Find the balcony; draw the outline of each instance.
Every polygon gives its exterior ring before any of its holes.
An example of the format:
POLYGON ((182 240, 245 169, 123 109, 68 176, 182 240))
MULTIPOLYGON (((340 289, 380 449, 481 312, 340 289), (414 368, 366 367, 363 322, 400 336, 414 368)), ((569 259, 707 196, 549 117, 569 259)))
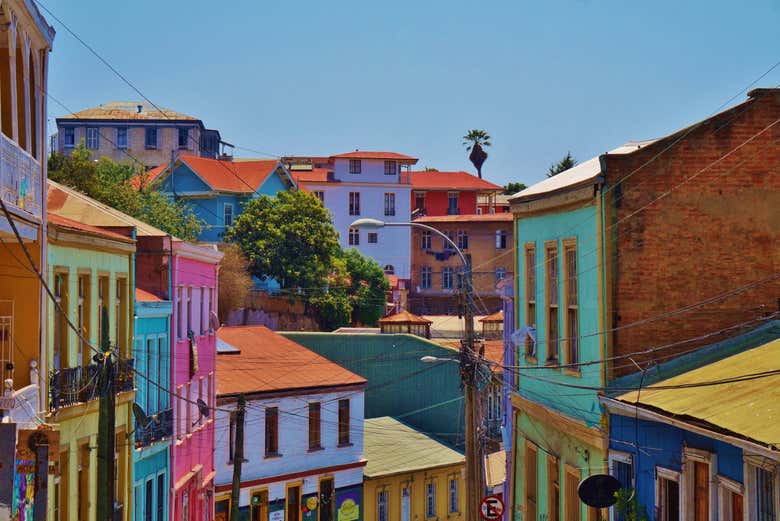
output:
POLYGON ((135 447, 138 448, 144 447, 172 436, 173 430, 173 409, 169 408, 159 412, 153 418, 150 424, 145 428, 136 425, 135 436, 135 447))
MULTIPOLYGON (((87 402, 98 399, 100 395, 98 376, 99 366, 92 364, 87 366, 62 369, 54 372, 50 377, 50 409, 57 411, 60 407, 65 407, 87 402)), ((128 359, 120 361, 114 365, 114 393, 119 393, 134 390, 133 369, 133 359, 128 359)))
POLYGON ((38 222, 41 218, 42 171, 40 163, 4 134, 0 133, 0 197, 16 214, 31 216, 38 222))

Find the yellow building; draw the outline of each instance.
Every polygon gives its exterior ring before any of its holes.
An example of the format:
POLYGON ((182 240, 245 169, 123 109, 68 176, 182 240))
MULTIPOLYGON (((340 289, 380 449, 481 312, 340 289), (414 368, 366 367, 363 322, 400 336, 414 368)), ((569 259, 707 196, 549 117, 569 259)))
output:
MULTIPOLYGON (((49 212, 48 218, 48 282, 57 300, 71 322, 77 326, 92 346, 100 346, 103 310, 108 312, 108 336, 112 347, 116 346, 120 361, 116 376, 115 475, 114 491, 116 508, 122 512, 113 518, 129 521, 131 512, 132 454, 132 405, 134 397, 131 348, 133 301, 133 254, 136 250, 131 228, 107 230, 73 221, 49 212)), ((81 340, 49 299, 46 358, 49 362, 46 373, 50 375, 48 423, 55 424, 60 432, 59 463, 56 473, 50 475, 48 500, 50 521, 70 520, 95 521, 98 495, 108 485, 97 482, 97 448, 99 395, 97 391, 97 365, 91 360, 96 351, 81 340)))
POLYGON ((367 462, 364 472, 363 521, 412 521, 445 520, 454 521, 465 519, 465 460, 463 455, 393 418, 383 417, 364 420, 364 452, 367 462))

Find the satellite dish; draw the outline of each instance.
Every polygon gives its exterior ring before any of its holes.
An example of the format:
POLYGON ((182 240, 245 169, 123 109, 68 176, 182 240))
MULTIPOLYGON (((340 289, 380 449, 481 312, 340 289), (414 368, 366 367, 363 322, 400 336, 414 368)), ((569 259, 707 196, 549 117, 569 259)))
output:
POLYGON ((136 403, 132 403, 132 409, 135 420, 137 426, 143 429, 148 428, 153 419, 146 415, 142 407, 136 403))
POLYGON ((615 504, 617 500, 615 495, 617 491, 621 489, 622 485, 615 477, 605 474, 596 474, 583 479, 578 486, 578 494, 580 499, 587 505, 596 508, 606 508, 615 504))
POLYGON ((205 401, 200 398, 199 397, 196 401, 197 406, 202 417, 208 417, 209 415, 209 407, 206 403, 205 401))

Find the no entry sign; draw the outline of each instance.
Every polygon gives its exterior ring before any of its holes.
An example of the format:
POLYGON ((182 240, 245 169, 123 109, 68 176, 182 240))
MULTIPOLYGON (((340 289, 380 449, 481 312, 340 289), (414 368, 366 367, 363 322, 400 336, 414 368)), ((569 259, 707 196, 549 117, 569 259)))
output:
POLYGON ((504 504, 501 498, 497 496, 487 496, 482 501, 480 505, 480 513, 483 519, 488 520, 497 520, 501 518, 504 511, 504 504))

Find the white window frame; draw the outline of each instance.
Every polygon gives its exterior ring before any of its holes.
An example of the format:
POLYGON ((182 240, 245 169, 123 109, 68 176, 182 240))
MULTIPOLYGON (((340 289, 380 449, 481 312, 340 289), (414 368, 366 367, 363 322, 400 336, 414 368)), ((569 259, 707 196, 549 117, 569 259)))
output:
POLYGON ((100 132, 98 127, 86 127, 85 132, 85 145, 87 149, 92 150, 99 150, 100 144, 100 132))
POLYGON ((683 481, 681 472, 661 467, 655 466, 655 507, 657 512, 659 508, 661 499, 660 479, 676 482, 678 484, 679 496, 678 494, 679 502, 679 507, 678 518, 682 519, 681 515, 682 511, 682 501, 683 481))
POLYGON ((457 514, 459 511, 459 492, 458 481, 457 476, 454 475, 449 477, 448 484, 448 514, 457 514))
MULTIPOLYGON (((634 490, 636 487, 636 474, 633 462, 633 455, 630 453, 610 450, 608 456, 608 466, 609 474, 613 476, 615 475, 614 470, 614 463, 618 462, 631 465, 632 470, 631 477, 631 486, 634 490)), ((614 507, 609 507, 609 521, 616 521, 617 516, 614 507)))
POLYGON ((709 497, 708 499, 709 521, 716 521, 718 509, 717 462, 717 454, 699 449, 684 447, 682 454, 682 461, 681 514, 681 519, 685 520, 691 518, 693 514, 693 507, 695 480, 693 474, 694 463, 697 462, 709 464, 709 497))
POLYGON ((432 268, 429 266, 422 266, 421 269, 421 274, 420 283, 421 289, 431 289, 432 285, 432 268))
POLYGON ((362 161, 359 159, 349 159, 348 170, 350 174, 362 174, 362 161))
POLYGON ((745 455, 743 458, 743 470, 745 495, 743 497, 744 512, 743 515, 744 519, 752 519, 751 516, 755 507, 756 499, 752 492, 754 487, 752 470, 756 467, 762 468, 766 471, 771 472, 774 476, 774 493, 775 513, 780 512, 780 470, 777 462, 761 456, 745 455))
POLYGON ((744 517, 745 499, 745 487, 740 483, 731 479, 721 475, 717 475, 718 510, 720 514, 721 521, 734 521, 728 517, 731 511, 730 498, 732 494, 740 494, 743 498, 743 520, 748 518, 744 517))
POLYGON ((387 489, 382 489, 377 491, 377 521, 388 521, 389 517, 388 513, 389 499, 389 493, 387 489))
POLYGON ((426 496, 425 505, 425 519, 431 519, 436 518, 436 483, 433 481, 429 481, 425 483, 425 492, 426 496))

